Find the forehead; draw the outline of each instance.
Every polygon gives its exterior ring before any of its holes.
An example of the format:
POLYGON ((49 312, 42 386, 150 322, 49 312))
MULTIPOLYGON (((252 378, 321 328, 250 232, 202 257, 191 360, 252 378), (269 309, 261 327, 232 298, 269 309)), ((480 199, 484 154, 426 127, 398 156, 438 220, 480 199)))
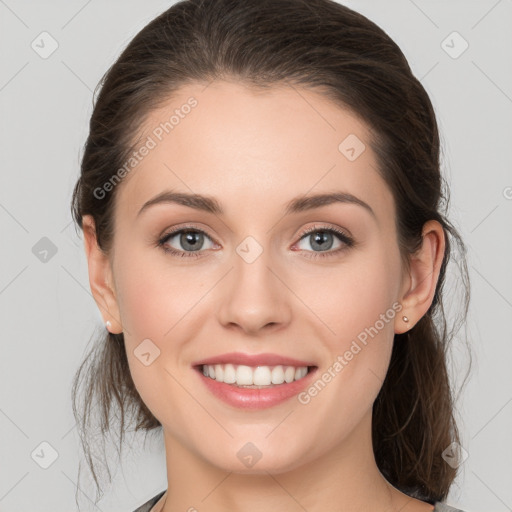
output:
POLYGON ((336 105, 318 92, 284 84, 263 90, 235 82, 215 81, 209 84, 188 84, 148 115, 141 127, 136 164, 131 167, 119 188, 116 200, 124 218, 134 218, 145 201, 166 189, 215 196, 225 206, 226 214, 239 215, 242 209, 252 210, 273 204, 284 204, 293 197, 332 190, 345 190, 369 203, 384 214, 392 208, 392 195, 377 171, 377 162, 369 144, 369 131, 364 122, 351 112, 336 105))

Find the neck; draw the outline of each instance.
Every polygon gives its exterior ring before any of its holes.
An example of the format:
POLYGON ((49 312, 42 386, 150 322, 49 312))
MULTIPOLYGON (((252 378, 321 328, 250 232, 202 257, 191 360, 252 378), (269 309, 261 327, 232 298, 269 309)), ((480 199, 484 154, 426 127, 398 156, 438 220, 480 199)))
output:
POLYGON ((276 509, 285 511, 302 509, 311 512, 317 512, 334 509, 349 512, 372 510, 385 512, 397 510, 412 499, 391 486, 379 471, 375 461, 371 439, 371 411, 346 439, 321 457, 286 472, 274 472, 270 469, 250 474, 222 470, 201 458, 186 448, 164 430, 167 463, 168 489, 162 500, 163 505, 162 512, 172 512, 178 510, 190 511, 206 509, 210 512, 223 512, 227 510, 241 510, 249 512, 261 512, 276 509))

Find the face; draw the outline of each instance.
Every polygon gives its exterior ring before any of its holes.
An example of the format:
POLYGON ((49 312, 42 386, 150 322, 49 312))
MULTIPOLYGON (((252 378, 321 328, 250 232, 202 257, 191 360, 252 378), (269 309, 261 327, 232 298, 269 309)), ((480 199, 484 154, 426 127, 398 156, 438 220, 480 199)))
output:
POLYGON ((145 120, 139 161, 116 190, 114 250, 112 256, 112 280, 132 378, 144 402, 163 426, 165 439, 205 462, 227 470, 241 472, 284 472, 329 454, 342 453, 349 439, 367 437, 371 408, 386 376, 400 307, 398 303, 404 282, 395 226, 395 210, 391 192, 377 172, 377 161, 369 145, 369 131, 363 122, 314 91, 277 86, 263 93, 237 83, 219 82, 208 85, 188 85, 145 120), (213 212, 169 200, 143 206, 158 195, 168 192, 206 196, 219 207, 213 212), (336 192, 343 201, 293 201, 336 192), (198 364, 211 362, 214 378, 204 376, 198 364), (241 383, 256 382, 250 389, 222 382, 223 378, 241 383), (174 114, 172 126, 164 124, 174 114))

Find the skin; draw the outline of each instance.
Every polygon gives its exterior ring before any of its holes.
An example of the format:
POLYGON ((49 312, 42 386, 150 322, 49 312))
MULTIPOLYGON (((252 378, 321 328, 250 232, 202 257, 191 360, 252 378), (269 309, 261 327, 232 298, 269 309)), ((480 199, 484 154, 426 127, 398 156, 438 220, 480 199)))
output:
MULTIPOLYGON (((199 103, 126 177, 116 192, 114 251, 106 256, 97 247, 92 217, 84 216, 84 239, 92 294, 111 332, 124 334, 130 371, 141 397, 163 427, 169 490, 152 510, 260 511, 277 510, 318 512, 326 510, 427 512, 434 506, 403 494, 386 481, 375 463, 371 437, 372 406, 387 372, 395 333, 406 332, 426 313, 432 302, 445 247, 443 228, 435 220, 424 224, 422 249, 410 257, 409 269, 402 264, 397 242, 394 201, 389 189, 377 172, 377 161, 370 147, 368 127, 352 113, 337 106, 316 91, 277 85, 265 92, 228 80, 205 84, 188 84, 144 121, 144 137, 194 95, 199 103), (234 351, 252 353, 270 352, 316 362, 321 375, 366 327, 372 326, 395 302, 403 307, 308 404, 300 404, 295 397, 275 407, 254 411, 233 408, 210 394, 191 365, 202 358, 234 351), (186 222, 206 232, 200 258, 171 256, 155 244, 160 236, 186 222), (283 216, 284 204, 297 196, 337 190, 347 191, 371 205, 376 217, 356 204, 332 204, 309 211, 283 216), (216 197, 226 214, 218 215, 170 203, 157 205, 136 216, 143 203, 167 188, 216 197), (301 238, 301 233, 312 227, 338 227, 353 237, 357 245, 333 252, 345 244, 333 235, 331 255, 320 259, 311 234, 301 238), (264 252, 250 265, 235 250, 248 235, 257 240, 264 252), (134 355, 135 348, 147 337, 160 349, 160 355, 147 367, 134 355), (365 143, 366 150, 352 162, 337 147, 351 133, 365 143), (248 469, 236 454, 249 441, 263 454, 256 464, 248 469)), ((181 244, 179 234, 166 243, 179 251, 193 253, 181 244)))

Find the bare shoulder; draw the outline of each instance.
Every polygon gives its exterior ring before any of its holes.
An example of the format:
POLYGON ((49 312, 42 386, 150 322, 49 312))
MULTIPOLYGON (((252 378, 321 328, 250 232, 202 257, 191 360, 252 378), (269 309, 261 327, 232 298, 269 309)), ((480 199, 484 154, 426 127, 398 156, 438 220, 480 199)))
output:
POLYGON ((399 492, 398 495, 398 499, 395 501, 395 505, 400 512, 437 512, 433 505, 429 503, 409 496, 399 492))

